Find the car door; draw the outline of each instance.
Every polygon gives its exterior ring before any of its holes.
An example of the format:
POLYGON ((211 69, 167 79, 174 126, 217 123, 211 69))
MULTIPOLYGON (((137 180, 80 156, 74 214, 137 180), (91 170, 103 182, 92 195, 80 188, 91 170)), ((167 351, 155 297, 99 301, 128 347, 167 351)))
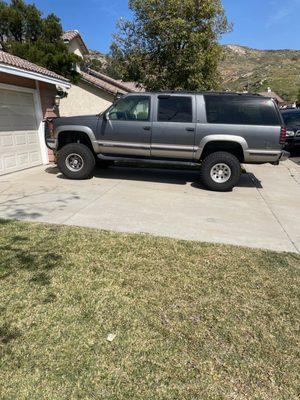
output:
POLYGON ((151 150, 151 157, 154 158, 180 159, 185 160, 192 160, 194 155, 195 133, 196 124, 195 113, 195 95, 183 94, 158 94, 155 99, 155 111, 152 127, 151 150))
POLYGON ((114 155, 130 157, 150 157, 151 123, 151 96, 141 95, 129 95, 122 98, 106 113, 106 117, 101 120, 99 124, 97 140, 100 146, 100 150, 103 155, 114 155))

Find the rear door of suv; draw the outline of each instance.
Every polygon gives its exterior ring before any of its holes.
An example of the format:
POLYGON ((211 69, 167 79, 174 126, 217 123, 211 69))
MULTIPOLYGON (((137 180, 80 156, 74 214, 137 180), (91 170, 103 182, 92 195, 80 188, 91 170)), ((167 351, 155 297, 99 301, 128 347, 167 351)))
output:
POLYGON ((160 158, 189 160, 193 159, 195 139, 196 118, 195 115, 195 95, 189 94, 177 94, 159 94, 155 96, 154 113, 154 117, 152 125, 151 154, 151 158, 160 158))
POLYGON ((274 101, 271 99, 253 95, 245 95, 217 94, 211 93, 204 96, 206 105, 207 119, 207 124, 205 127, 205 134, 224 134, 242 136, 246 141, 250 149, 255 149, 264 153, 267 150, 281 150, 281 133, 283 122, 279 111, 274 101))

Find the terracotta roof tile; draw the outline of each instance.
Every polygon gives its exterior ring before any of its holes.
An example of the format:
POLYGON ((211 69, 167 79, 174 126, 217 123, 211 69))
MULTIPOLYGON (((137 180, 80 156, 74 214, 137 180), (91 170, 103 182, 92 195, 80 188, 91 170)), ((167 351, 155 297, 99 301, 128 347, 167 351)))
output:
POLYGON ((125 91, 121 91, 123 90, 109 83, 104 80, 91 75, 90 74, 85 72, 81 72, 82 79, 87 82, 114 95, 116 95, 118 92, 123 94, 128 93, 125 91))
POLYGON ((262 96, 271 98, 276 100, 280 103, 284 103, 284 101, 277 93, 273 92, 260 92, 259 94, 262 96))
POLYGON ((1 50, 0 51, 0 64, 3 64, 22 69, 28 71, 40 74, 45 76, 48 77, 60 80, 65 82, 69 82, 67 79, 43 67, 39 66, 19 57, 12 55, 1 50))
POLYGON ((62 38, 64 41, 71 42, 73 39, 78 38, 81 43, 81 45, 87 55, 89 52, 89 51, 79 31, 77 30, 68 30, 63 33, 62 38))
POLYGON ((88 72, 81 72, 82 79, 95 86, 115 95, 118 93, 124 94, 128 93, 145 91, 140 87, 136 84, 132 82, 128 83, 124 83, 124 82, 113 79, 106 75, 90 69, 89 68, 88 72))
POLYGON ((79 35, 79 31, 75 30, 67 30, 69 31, 65 31, 62 36, 63 40, 67 40, 70 41, 72 40, 79 35))

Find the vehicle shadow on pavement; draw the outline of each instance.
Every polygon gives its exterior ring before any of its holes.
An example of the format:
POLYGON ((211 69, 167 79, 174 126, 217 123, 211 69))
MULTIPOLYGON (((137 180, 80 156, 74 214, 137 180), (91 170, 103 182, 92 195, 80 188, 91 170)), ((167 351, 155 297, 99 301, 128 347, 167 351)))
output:
POLYGON ((300 166, 300 148, 298 149, 294 149, 289 152, 291 153, 290 160, 292 161, 296 164, 300 166))
MULTIPOLYGON (((199 173, 199 169, 185 169, 163 168, 165 169, 157 168, 147 168, 133 167, 113 166, 106 169, 96 168, 92 177, 97 178, 115 180, 122 180, 144 182, 148 182, 168 184, 183 185, 192 184, 192 187, 203 190, 207 190, 200 181, 199 173)), ((262 188, 261 182, 251 173, 243 173, 237 187, 262 188)), ((48 167, 45 172, 57 175, 57 178, 62 179, 66 179, 59 171, 57 167, 48 167)))

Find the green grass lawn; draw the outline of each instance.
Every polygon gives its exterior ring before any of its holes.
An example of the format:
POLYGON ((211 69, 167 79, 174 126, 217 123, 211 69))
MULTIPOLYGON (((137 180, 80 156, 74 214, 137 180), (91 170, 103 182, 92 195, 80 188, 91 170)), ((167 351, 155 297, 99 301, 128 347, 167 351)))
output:
POLYGON ((299 285, 300 257, 292 254, 158 238, 146 235, 127 235, 80 228, 0 221, 0 400, 23 399, 38 400, 103 399, 107 400, 208 399, 299 399, 299 285), (108 334, 117 335, 111 343, 107 339, 108 334))

